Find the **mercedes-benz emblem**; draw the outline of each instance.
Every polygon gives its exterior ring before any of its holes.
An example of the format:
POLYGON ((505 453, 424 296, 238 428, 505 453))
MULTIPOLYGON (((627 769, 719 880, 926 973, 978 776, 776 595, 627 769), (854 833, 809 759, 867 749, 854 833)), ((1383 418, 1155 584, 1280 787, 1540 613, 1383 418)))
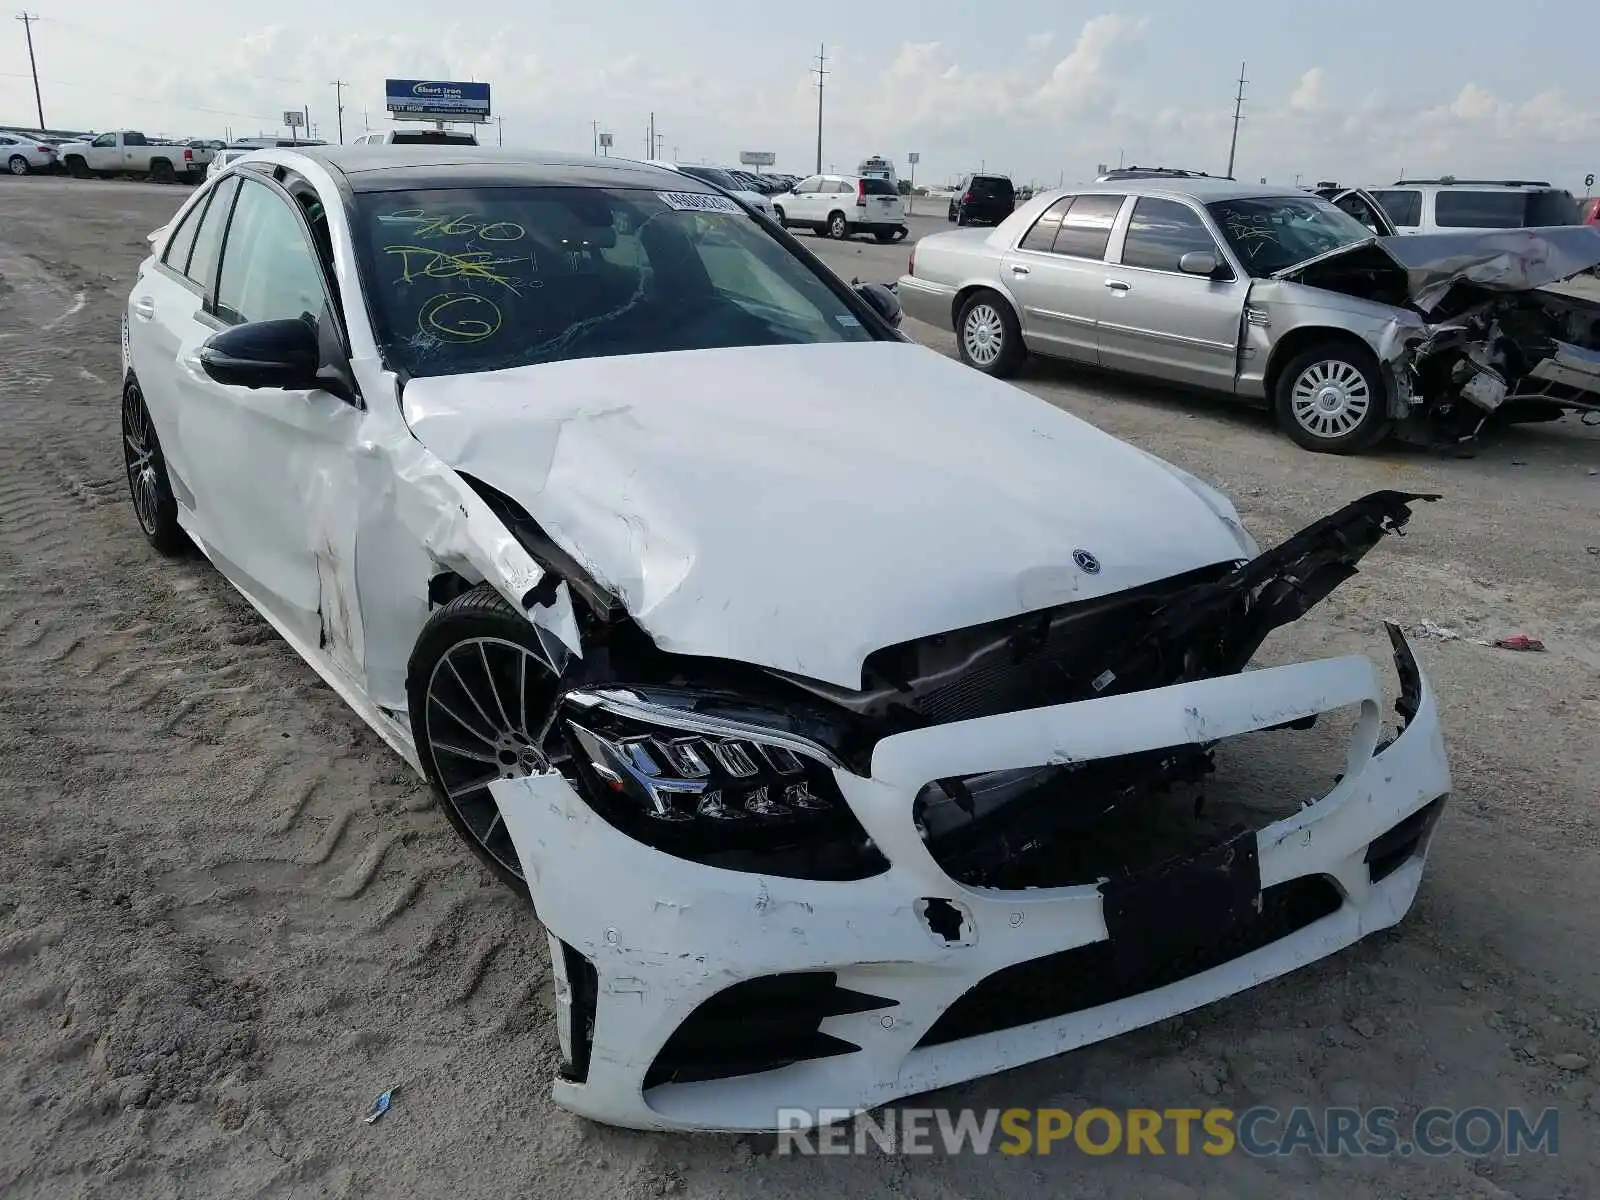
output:
POLYGON ((1098 574, 1102 567, 1096 556, 1084 549, 1078 548, 1073 551, 1072 557, 1077 566, 1087 574, 1098 574))

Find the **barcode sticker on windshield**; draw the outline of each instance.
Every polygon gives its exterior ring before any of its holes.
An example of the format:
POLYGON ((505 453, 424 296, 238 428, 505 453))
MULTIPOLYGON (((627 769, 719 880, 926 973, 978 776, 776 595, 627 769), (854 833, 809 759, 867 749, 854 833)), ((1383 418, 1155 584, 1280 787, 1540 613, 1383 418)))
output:
POLYGON ((670 208, 679 211, 704 212, 719 212, 739 214, 743 211, 732 199, 723 196, 702 193, 658 192, 659 199, 670 208))

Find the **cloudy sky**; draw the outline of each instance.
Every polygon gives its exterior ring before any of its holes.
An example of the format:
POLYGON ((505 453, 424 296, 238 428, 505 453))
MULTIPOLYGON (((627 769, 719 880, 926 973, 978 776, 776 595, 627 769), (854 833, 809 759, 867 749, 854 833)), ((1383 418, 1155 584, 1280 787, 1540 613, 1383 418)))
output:
MULTIPOLYGON (((820 42, 828 43, 823 164, 848 169, 868 154, 922 154, 917 178, 937 183, 979 165, 1037 182, 1088 178, 1099 162, 1177 165, 1217 172, 1226 167, 1235 82, 1244 59, 1248 81, 1236 176, 1388 183, 1400 173, 1550 177, 1581 193, 1585 173, 1600 168, 1600 109, 1592 84, 1600 13, 1579 4, 1396 3, 1367 0, 1268 7, 1151 0, 1126 6, 1014 0, 1002 6, 941 0, 813 0, 802 7, 716 0, 617 0, 608 6, 571 0, 481 0, 465 6, 406 0, 208 0, 32 0, 43 19, 33 26, 47 122, 52 126, 205 136, 274 132, 284 108, 309 106, 319 137, 335 138, 333 79, 346 80, 344 132, 383 127, 384 77, 490 80, 506 146, 587 150, 595 123, 615 134, 617 153, 642 157, 651 109, 667 156, 729 163, 741 149, 775 151, 780 169, 807 171, 815 166, 816 92, 809 71, 820 42)), ((9 20, 0 35, 0 125, 36 122, 22 24, 9 20)))

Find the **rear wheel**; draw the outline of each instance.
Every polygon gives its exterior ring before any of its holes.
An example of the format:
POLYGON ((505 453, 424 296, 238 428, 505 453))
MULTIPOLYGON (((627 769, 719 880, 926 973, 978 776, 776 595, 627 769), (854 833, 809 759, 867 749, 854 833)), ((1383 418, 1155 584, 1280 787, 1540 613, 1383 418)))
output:
POLYGON ((138 383, 130 378, 123 389, 122 424, 125 464, 135 516, 146 539, 157 552, 175 558, 188 550, 189 542, 177 519, 177 508, 159 441, 138 383))
POLYGON ((526 895, 524 872, 489 785, 496 780, 527 777, 558 765, 546 751, 555 710, 557 676, 545 656, 533 626, 487 584, 461 594, 430 617, 420 633, 408 665, 408 704, 418 755, 444 815, 457 833, 503 883, 526 895))
POLYGON ((175 178, 173 166, 169 160, 163 158, 152 160, 149 174, 153 181, 163 183, 172 182, 175 178))
POLYGON ((15 176, 24 176, 30 173, 30 166, 26 158, 19 154, 11 157, 8 161, 8 171, 15 176))
POLYGON ((1296 443, 1311 451, 1335 454, 1352 454, 1368 449, 1383 437, 1389 426, 1386 392, 1375 356, 1366 347, 1339 340, 1330 340, 1312 346, 1294 357, 1277 377, 1273 407, 1280 425, 1296 443))
POLYGON ((827 232, 830 237, 843 240, 849 238, 849 226, 844 214, 840 212, 835 212, 830 215, 827 226, 827 232))
POLYGON ((964 209, 958 209, 956 215, 955 220, 958 226, 964 226, 968 224, 968 218, 964 209))
POLYGON ((995 292, 979 291, 967 300, 961 309, 956 328, 959 354, 963 362, 991 376, 1004 377, 1013 374, 1022 361, 1026 353, 1017 319, 1009 304, 995 292))

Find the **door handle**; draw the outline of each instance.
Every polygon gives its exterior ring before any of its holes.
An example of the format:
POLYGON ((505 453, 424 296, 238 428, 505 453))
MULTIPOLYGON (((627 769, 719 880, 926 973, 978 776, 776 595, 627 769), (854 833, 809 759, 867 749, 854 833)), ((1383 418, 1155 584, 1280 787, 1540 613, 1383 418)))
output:
POLYGON ((1131 290, 1131 285, 1124 281, 1111 279, 1104 280, 1104 286, 1113 291, 1121 293, 1125 293, 1131 290))
POLYGON ((155 314, 155 303, 152 297, 143 296, 134 302, 133 311, 136 316, 147 321, 153 319, 155 314))
POLYGON ((1028 267, 1021 265, 1013 265, 1009 268, 1013 274, 1017 276, 1027 276, 1030 272, 1028 267))

